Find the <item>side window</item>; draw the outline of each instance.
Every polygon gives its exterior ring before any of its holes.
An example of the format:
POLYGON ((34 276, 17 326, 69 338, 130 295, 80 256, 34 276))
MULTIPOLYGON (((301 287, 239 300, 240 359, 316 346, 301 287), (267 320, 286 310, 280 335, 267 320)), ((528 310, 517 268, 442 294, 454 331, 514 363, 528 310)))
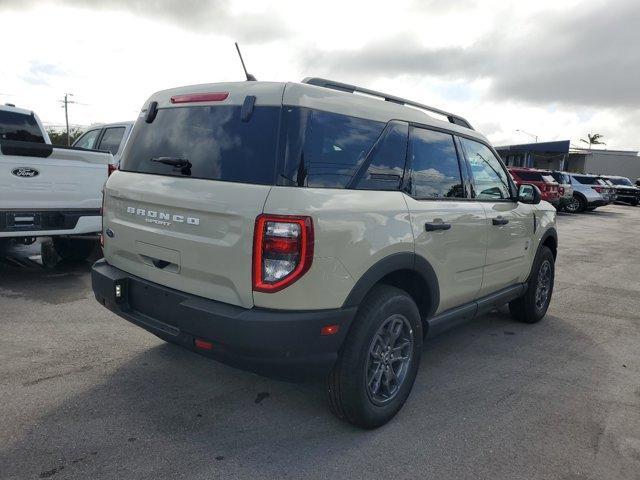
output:
POLYGON ((374 145, 385 127, 386 123, 339 114, 298 107, 285 107, 284 113, 286 133, 284 144, 285 151, 285 167, 282 175, 285 184, 310 187, 345 188, 349 186, 360 169, 366 156, 374 145))
POLYGON ((470 166, 474 185, 475 197, 481 199, 503 199, 510 198, 510 189, 507 174, 501 163, 487 146, 478 142, 464 138, 459 138, 466 153, 470 166))
POLYGON ((363 175, 355 175, 353 188, 367 190, 399 190, 405 167, 409 126, 406 122, 391 122, 369 155, 364 166, 366 170, 363 175))
POLYGON ((119 146, 125 131, 125 127, 113 127, 111 128, 107 128, 104 133, 97 148, 98 150, 102 150, 109 151, 113 156, 118 152, 119 146))
POLYGON ((411 194, 416 198, 422 199, 437 198, 457 198, 464 197, 464 191, 461 176, 461 172, 453 137, 453 135, 421 128, 411 127, 409 152, 411 164, 411 194))
POLYGON ((91 130, 82 135, 74 144, 73 146, 76 147, 88 149, 93 149, 96 140, 100 132, 100 129, 94 129, 96 130, 91 130))

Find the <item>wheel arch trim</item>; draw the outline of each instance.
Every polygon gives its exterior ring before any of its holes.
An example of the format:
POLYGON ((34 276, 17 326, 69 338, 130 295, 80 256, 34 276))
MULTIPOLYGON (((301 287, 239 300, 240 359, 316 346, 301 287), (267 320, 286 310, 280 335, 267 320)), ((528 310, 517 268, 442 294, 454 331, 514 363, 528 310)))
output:
POLYGON ((428 286, 429 306, 428 317, 432 316, 439 306, 440 294, 439 283, 435 271, 429 262, 423 257, 411 252, 399 252, 388 256, 378 261, 367 270, 357 281, 347 297, 343 304, 343 308, 359 306, 372 287, 379 283, 384 277, 392 273, 403 270, 410 270, 418 274, 425 282, 428 286))

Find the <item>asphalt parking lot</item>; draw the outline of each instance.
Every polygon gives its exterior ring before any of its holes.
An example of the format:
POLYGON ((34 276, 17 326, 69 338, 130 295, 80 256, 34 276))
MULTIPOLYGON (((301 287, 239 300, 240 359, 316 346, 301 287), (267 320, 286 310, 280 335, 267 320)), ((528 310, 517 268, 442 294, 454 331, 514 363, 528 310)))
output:
POLYGON ((560 243, 553 300, 547 318, 537 325, 516 324, 501 310, 427 342, 416 384, 406 406, 391 423, 375 431, 362 432, 334 418, 325 405, 323 385, 282 383, 228 367, 163 342, 98 306, 90 292, 89 263, 42 268, 37 246, 15 247, 0 256, 0 478, 107 479, 319 478, 640 479, 640 207, 610 206, 583 215, 558 215, 560 243))

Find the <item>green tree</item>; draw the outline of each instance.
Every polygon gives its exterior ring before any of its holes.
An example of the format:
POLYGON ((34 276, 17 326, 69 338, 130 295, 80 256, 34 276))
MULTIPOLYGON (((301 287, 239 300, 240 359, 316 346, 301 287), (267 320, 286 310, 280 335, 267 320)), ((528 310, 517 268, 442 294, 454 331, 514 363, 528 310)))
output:
POLYGON ((604 138, 603 135, 597 133, 591 134, 587 133, 587 140, 583 139, 580 139, 580 141, 588 144, 590 150, 592 145, 606 145, 605 141, 600 140, 604 138))
MULTIPOLYGON (((53 145, 67 146, 67 135, 66 131, 53 128, 47 128, 47 132, 50 138, 53 145)), ((84 130, 79 128, 70 128, 69 135, 70 142, 69 143, 70 145, 81 136, 84 132, 84 130)))

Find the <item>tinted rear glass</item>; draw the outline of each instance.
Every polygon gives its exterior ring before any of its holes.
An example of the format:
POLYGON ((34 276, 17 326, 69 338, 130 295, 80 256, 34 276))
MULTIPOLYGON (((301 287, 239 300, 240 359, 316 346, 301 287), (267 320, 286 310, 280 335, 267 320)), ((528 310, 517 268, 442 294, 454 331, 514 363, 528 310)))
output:
POLYGON ((142 117, 137 121, 131 141, 127 145, 120 170, 137 172, 257 184, 273 184, 275 179, 275 163, 279 121, 280 107, 255 107, 248 121, 243 122, 240 116, 241 106, 194 106, 159 109, 154 121, 149 125, 142 117))
POLYGON ((553 172, 551 175, 555 181, 561 184, 569 184, 570 182, 569 176, 565 174, 558 172, 553 172))
POLYGON ((544 181, 542 174, 540 172, 530 171, 513 171, 512 173, 516 176, 525 181, 544 181))
POLYGON ((625 186, 633 186, 633 185, 629 179, 625 178, 609 178, 608 180, 614 184, 616 185, 625 186))
POLYGON ((385 123, 338 114, 298 107, 284 107, 285 122, 284 165, 282 184, 315 187, 344 188, 350 185, 368 153, 372 148, 385 127, 385 123))
POLYGON ((579 182, 583 184, 592 185, 598 184, 598 180, 597 177, 584 176, 580 175, 574 175, 573 178, 574 178, 579 182))
POLYGON ((391 121, 388 125, 381 137, 367 157, 362 167, 363 175, 357 174, 349 187, 364 190, 398 190, 404 175, 407 147, 409 124, 402 122, 391 121))
POLYGON ((27 115, 15 112, 4 111, 0 111, 0 139, 42 143, 45 143, 43 135, 33 115, 27 115))

